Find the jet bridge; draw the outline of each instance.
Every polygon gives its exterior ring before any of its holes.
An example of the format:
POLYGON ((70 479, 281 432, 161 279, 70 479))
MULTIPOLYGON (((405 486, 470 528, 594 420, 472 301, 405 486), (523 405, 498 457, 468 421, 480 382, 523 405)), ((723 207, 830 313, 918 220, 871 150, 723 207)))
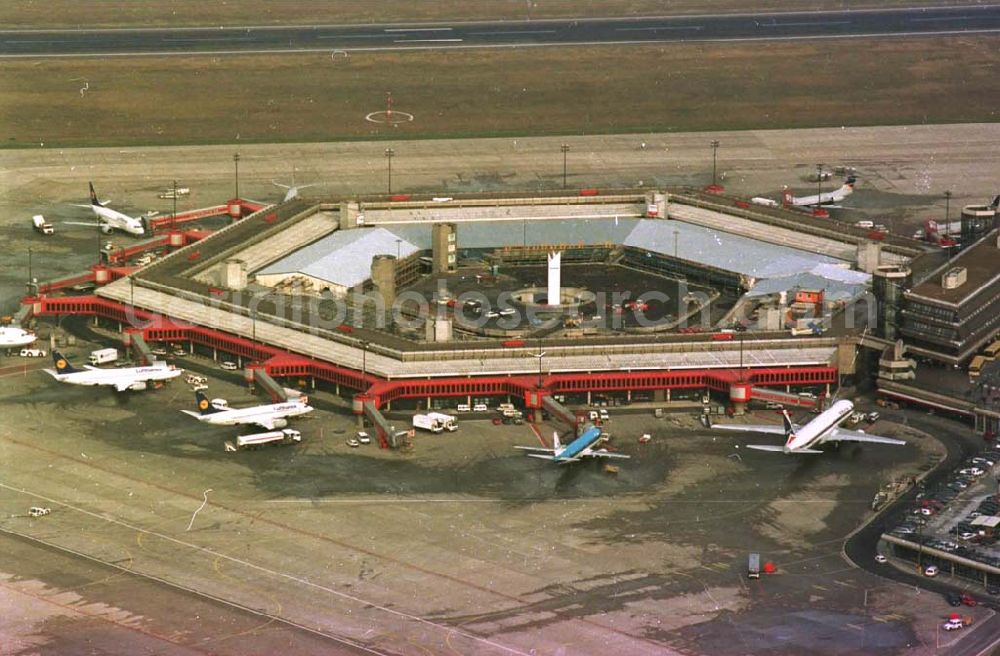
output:
POLYGON ((249 367, 254 382, 259 384, 268 394, 274 403, 280 403, 288 400, 289 396, 287 391, 267 373, 263 365, 255 366, 249 367))
POLYGON ((133 331, 131 330, 126 332, 123 340, 126 347, 130 347, 136 358, 141 364, 150 365, 156 359, 151 350, 148 344, 139 330, 133 331))

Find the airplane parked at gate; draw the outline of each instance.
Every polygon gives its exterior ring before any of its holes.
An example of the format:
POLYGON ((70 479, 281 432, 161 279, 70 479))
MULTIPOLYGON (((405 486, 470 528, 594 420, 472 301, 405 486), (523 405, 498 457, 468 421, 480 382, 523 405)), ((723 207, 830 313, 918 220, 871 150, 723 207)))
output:
POLYGON ((716 424, 712 428, 744 432, 751 432, 783 435, 786 441, 784 445, 747 445, 748 448, 764 451, 781 452, 786 454, 801 453, 823 453, 817 447, 825 443, 842 441, 905 445, 906 441, 840 428, 839 425, 853 413, 854 404, 846 400, 840 400, 809 422, 800 426, 793 424, 787 410, 782 410, 783 418, 783 426, 762 425, 716 424))
POLYGON ((36 341, 37 337, 32 333, 16 327, 8 326, 4 326, 0 328, 0 348, 16 348, 30 345, 36 341))
POLYGON ((856 180, 855 176, 849 176, 841 187, 833 191, 810 196, 798 197, 793 196, 791 191, 786 188, 782 195, 782 204, 788 207, 807 207, 821 205, 828 205, 840 202, 853 193, 856 180))
MULTIPOLYGON (((112 209, 104 205, 109 201, 102 202, 98 200, 92 183, 90 183, 90 204, 77 206, 90 208, 99 222, 100 229, 104 234, 109 234, 114 230, 119 230, 137 236, 143 236, 146 232, 143 221, 112 209)), ((91 226, 94 224, 78 222, 64 222, 73 225, 84 225, 91 226)))
POLYGON ((586 457, 620 458, 625 460, 631 456, 610 452, 605 449, 594 449, 602 441, 601 428, 592 425, 578 437, 566 445, 562 445, 557 433, 553 432, 553 448, 548 448, 524 446, 515 446, 516 449, 527 451, 527 456, 564 464, 577 461, 586 457))
POLYGON ((111 385, 119 392, 130 390, 145 390, 148 382, 169 380, 182 374, 183 370, 170 365, 162 364, 145 367, 117 368, 103 369, 87 365, 81 370, 74 368, 60 352, 52 351, 55 369, 44 370, 54 377, 57 381, 72 384, 92 386, 111 385))
POLYGON ((200 391, 195 391, 198 411, 181 410, 186 414, 194 417, 200 421, 215 425, 228 425, 255 424, 270 430, 287 427, 287 418, 306 414, 314 409, 307 404, 306 397, 275 404, 263 405, 246 408, 230 409, 213 406, 207 397, 200 391))

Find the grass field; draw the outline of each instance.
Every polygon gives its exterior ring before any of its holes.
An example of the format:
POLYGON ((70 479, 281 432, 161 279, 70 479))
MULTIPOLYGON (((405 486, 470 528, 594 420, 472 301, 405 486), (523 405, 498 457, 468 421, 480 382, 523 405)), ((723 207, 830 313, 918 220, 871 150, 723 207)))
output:
POLYGON ((172 0, 166 3, 146 0, 7 0, 0 4, 0 24, 5 29, 103 27, 143 27, 161 25, 247 25, 392 22, 441 20, 517 20, 574 16, 621 16, 827 9, 856 9, 876 7, 962 4, 962 0, 587 0, 407 0, 241 0, 226 2, 195 0, 172 0))
POLYGON ((578 134, 996 121, 997 106, 991 90, 1000 61, 1000 36, 925 39, 854 40, 759 44, 664 45, 617 48, 560 48, 355 54, 345 63, 320 54, 267 56, 14 60, 0 61, 4 90, 0 97, 0 142, 7 147, 160 144, 317 141, 374 138, 426 138, 503 135, 578 134), (384 91, 392 89, 396 109, 414 114, 417 120, 393 129, 364 121, 366 113, 384 108, 384 91))

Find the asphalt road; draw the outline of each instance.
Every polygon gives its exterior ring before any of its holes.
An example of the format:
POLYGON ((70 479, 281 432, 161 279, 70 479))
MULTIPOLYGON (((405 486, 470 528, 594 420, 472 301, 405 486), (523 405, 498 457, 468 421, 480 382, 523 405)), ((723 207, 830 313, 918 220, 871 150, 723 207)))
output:
POLYGON ((172 29, 166 28, 29 31, 0 31, 0 57, 161 54, 222 53, 449 48, 747 40, 770 40, 919 34, 926 35, 1000 31, 1000 5, 817 12, 763 13, 669 17, 570 19, 514 22, 454 22, 450 23, 298 26, 286 27, 243 26, 172 29))

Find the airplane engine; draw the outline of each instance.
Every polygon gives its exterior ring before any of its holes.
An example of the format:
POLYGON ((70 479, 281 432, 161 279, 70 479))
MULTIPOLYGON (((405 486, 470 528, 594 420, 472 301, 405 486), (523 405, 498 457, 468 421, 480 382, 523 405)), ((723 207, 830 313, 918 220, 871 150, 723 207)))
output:
POLYGON ((273 424, 276 429, 279 429, 287 427, 288 423, 287 419, 283 418, 279 418, 274 420, 274 424, 273 424))
POLYGON ((111 234, 113 230, 111 226, 107 223, 101 223, 100 228, 101 232, 105 234, 111 234))
POLYGON ((147 383, 144 381, 139 381, 132 384, 129 389, 133 391, 142 391, 147 389, 147 383))

